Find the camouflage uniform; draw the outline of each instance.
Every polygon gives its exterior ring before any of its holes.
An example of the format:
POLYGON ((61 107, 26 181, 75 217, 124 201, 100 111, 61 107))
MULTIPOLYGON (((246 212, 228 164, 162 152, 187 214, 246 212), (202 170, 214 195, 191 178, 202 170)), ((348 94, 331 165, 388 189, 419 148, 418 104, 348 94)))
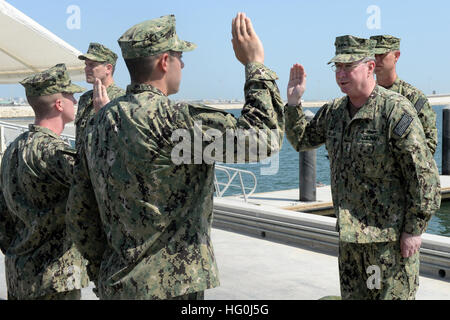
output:
MULTIPOLYGON (((234 134, 239 128, 244 133, 274 130, 276 135, 266 155, 258 154, 257 161, 280 150, 284 128, 283 105, 276 83, 276 74, 261 64, 251 63, 246 66, 246 103, 239 119, 226 112, 203 105, 184 103, 174 103, 156 87, 144 84, 132 84, 128 86, 126 95, 119 98, 100 111, 88 125, 83 145, 85 151, 78 167, 81 176, 92 181, 99 212, 89 196, 93 193, 86 188, 75 196, 68 206, 68 218, 73 229, 71 233, 90 261, 92 273, 99 275, 96 280, 100 299, 189 299, 203 297, 202 291, 219 285, 218 272, 210 236, 213 206, 214 159, 234 162, 236 142, 233 138, 224 143, 223 153, 232 147, 231 158, 219 151, 210 158, 201 160, 195 164, 184 163, 174 164, 173 159, 177 144, 173 137, 177 132, 188 133, 187 140, 200 137, 200 153, 206 150, 205 141, 218 140, 227 129, 234 134), (101 227, 102 235, 95 229, 101 227)), ((125 33, 119 40, 124 59, 143 57, 169 51, 188 51, 195 48, 194 44, 180 40, 175 33, 175 16, 166 16, 137 25, 125 33)), ((197 161, 198 149, 188 144, 189 161, 197 161)), ((243 145, 247 146, 245 160, 250 161, 252 151, 247 140, 243 145)))
POLYGON ((404 258, 399 254, 400 250, 400 244, 398 241, 385 243, 381 242, 358 244, 340 241, 339 246, 339 271, 341 282, 341 289, 342 299, 392 300, 398 299, 409 300, 413 300, 417 291, 419 283, 419 252, 417 252, 410 257, 404 258), (375 281, 376 273, 373 266, 380 267, 379 274, 382 278, 378 288, 375 281), (355 281, 355 279, 362 279, 362 281, 355 281))
MULTIPOLYGON (((80 289, 88 285, 88 279, 85 268, 86 262, 71 241, 66 238, 65 213, 74 161, 75 153, 56 133, 47 128, 31 124, 28 131, 22 134, 9 145, 2 159, 1 169, 0 220, 0 248, 5 255, 6 277, 9 299, 51 299, 80 298, 80 289)), ((64 65, 58 65, 50 69, 27 78, 20 83, 26 88, 27 96, 40 96, 63 92, 71 93, 82 92, 83 88, 71 84, 64 65)))
MULTIPOLYGON (((400 236, 403 231, 417 236, 423 233, 431 216, 440 207, 440 182, 437 168, 431 153, 424 143, 425 139, 422 127, 414 109, 405 97, 376 85, 367 101, 351 119, 348 109, 349 100, 348 96, 336 99, 324 105, 309 123, 306 119, 301 106, 286 106, 285 110, 287 138, 297 151, 301 151, 317 147, 325 143, 330 158, 332 196, 339 234, 340 248, 339 259, 342 299, 394 298, 405 299, 413 298, 418 282, 419 258, 415 256, 405 259, 401 258, 399 247, 400 236), (366 273, 368 264, 379 266, 382 272, 381 291, 369 293, 363 290, 370 275, 366 273), (403 269, 411 270, 410 274, 401 273, 403 269), (408 278, 408 286, 403 280, 408 278)), ((352 50, 359 52, 366 50, 366 57, 371 55, 371 43, 364 39, 345 36, 336 38, 337 56, 333 61, 350 62, 362 59, 352 57, 352 50)))
MULTIPOLYGON (((77 114, 75 119, 76 131, 76 150, 79 151, 80 146, 80 137, 84 135, 84 131, 87 123, 95 114, 95 110, 93 104, 93 90, 89 90, 80 97, 78 104, 77 114)), ((115 67, 118 56, 113 51, 98 43, 90 43, 87 53, 78 57, 80 60, 84 60, 88 59, 92 61, 110 63, 115 67)), ((114 83, 109 86, 106 89, 109 99, 112 100, 125 94, 125 90, 116 86, 114 83)))
MULTIPOLYGON (((423 127, 428 147, 429 147, 434 156, 438 141, 436 123, 436 115, 424 93, 410 84, 402 80, 397 77, 393 84, 389 87, 384 87, 387 89, 398 93, 404 96, 412 103, 418 114, 421 123, 423 127)), ((375 50, 375 54, 384 54, 391 51, 400 50, 400 39, 389 35, 380 35, 378 36, 372 36, 370 39, 377 41, 375 50)))

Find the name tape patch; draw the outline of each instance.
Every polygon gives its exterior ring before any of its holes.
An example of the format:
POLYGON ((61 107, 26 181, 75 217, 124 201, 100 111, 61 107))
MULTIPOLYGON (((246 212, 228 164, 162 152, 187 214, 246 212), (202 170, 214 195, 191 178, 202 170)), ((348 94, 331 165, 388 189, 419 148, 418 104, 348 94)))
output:
POLYGON ((421 98, 416 102, 415 107, 415 108, 418 114, 420 112, 426 102, 427 101, 423 98, 421 98))
POLYGON ((404 113, 402 117, 396 126, 394 130, 394 133, 399 136, 402 136, 406 131, 410 125, 413 120, 413 117, 406 113, 404 113))

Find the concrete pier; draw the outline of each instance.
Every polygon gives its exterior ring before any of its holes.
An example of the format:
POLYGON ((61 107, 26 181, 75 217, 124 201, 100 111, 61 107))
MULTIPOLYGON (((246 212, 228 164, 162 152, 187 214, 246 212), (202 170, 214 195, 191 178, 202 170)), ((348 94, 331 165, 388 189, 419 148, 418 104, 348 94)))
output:
MULTIPOLYGON (((316 191, 317 197, 317 201, 299 201, 299 189, 284 190, 252 194, 248 199, 248 203, 259 205, 265 205, 288 210, 293 211, 313 213, 321 215, 329 215, 333 214, 332 207, 333 209, 331 191, 331 186, 326 185, 324 186, 317 186, 316 191)), ((450 175, 441 175, 440 178, 442 199, 450 199, 450 175)), ((242 200, 242 196, 229 196, 225 199, 242 200)))
MULTIPOLYGON (((213 228, 212 233, 212 240, 218 265, 221 285, 205 292, 205 299, 210 300, 315 300, 328 295, 340 295, 337 257, 275 242, 259 239, 241 234, 213 228)), ((448 282, 421 276, 419 289, 415 299, 422 300, 450 300, 450 283, 448 282)), ((0 299, 6 299, 6 288, 4 270, 4 257, 0 253, 0 299)), ((82 290, 82 300, 94 300, 98 299, 92 291, 93 285, 82 290)))

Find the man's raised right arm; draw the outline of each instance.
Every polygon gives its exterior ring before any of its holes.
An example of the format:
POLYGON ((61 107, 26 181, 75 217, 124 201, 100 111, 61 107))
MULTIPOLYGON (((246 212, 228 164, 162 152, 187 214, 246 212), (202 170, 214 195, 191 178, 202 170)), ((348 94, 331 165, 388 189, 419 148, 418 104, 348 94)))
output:
POLYGON ((326 127, 325 122, 327 105, 324 105, 318 112, 314 118, 310 121, 307 120, 301 105, 301 100, 306 88, 306 73, 303 66, 299 64, 294 64, 290 71, 290 76, 287 91, 288 104, 285 107, 286 135, 288 140, 296 151, 302 151, 316 147, 325 142, 326 136, 326 127))
MULTIPOLYGON (((180 134, 187 137, 188 143, 195 140, 203 144, 203 148, 193 148, 191 163, 198 163, 197 159, 203 158, 208 164, 216 161, 230 163, 259 161, 276 153, 281 149, 284 133, 284 104, 276 83, 277 75, 264 65, 264 48, 252 25, 251 20, 241 12, 232 21, 232 42, 235 55, 238 61, 245 66, 245 103, 239 118, 235 118, 232 114, 202 105, 181 103, 174 106, 175 113, 170 124, 174 130, 181 129, 180 134), (207 152, 208 146, 213 140, 217 147, 213 153, 207 152)), ((189 149, 189 147, 178 143, 174 148, 174 154, 183 149, 189 149)), ((172 142, 179 141, 178 136, 172 142)))

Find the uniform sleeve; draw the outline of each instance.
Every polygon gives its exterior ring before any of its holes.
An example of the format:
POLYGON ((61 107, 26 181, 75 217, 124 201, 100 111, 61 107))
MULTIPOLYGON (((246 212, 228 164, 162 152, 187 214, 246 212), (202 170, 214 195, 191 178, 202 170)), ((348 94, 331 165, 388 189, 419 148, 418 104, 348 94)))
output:
POLYGON ((77 123, 80 118, 84 112, 84 111, 88 105, 92 102, 92 96, 93 90, 90 90, 81 95, 78 102, 77 115, 76 113, 75 123, 77 123))
POLYGON ((107 92, 108 96, 111 101, 122 96, 126 94, 126 91, 119 87, 115 85, 112 85, 107 88, 107 92))
POLYGON ((0 187, 0 250, 5 254, 11 243, 14 237, 15 233, 15 222, 12 215, 10 214, 5 201, 2 191, 0 187))
POLYGON ((305 116, 301 106, 290 106, 286 105, 285 109, 286 129, 286 135, 288 140, 296 151, 304 151, 316 148, 326 142, 326 117, 329 106, 329 104, 325 104, 316 114, 312 120, 308 121, 305 116))
POLYGON ((436 124, 436 114, 432 108, 428 100, 425 95, 422 93, 413 101, 413 105, 417 112, 421 123, 423 127, 424 132, 427 144, 432 154, 434 155, 437 146, 438 140, 438 134, 436 124))
POLYGON ((76 160, 74 167, 74 174, 66 208, 66 221, 67 233, 85 259, 89 261, 87 268, 90 279, 95 283, 97 282, 98 273, 103 253, 106 247, 106 240, 101 223, 98 207, 86 164, 83 148, 82 146, 76 160))
POLYGON ((440 206, 441 199, 440 190, 440 180, 438 170, 432 154, 426 144, 424 132, 419 119, 409 103, 406 100, 395 107, 389 120, 390 144, 400 166, 405 180, 406 198, 407 204, 403 231, 415 235, 419 235, 425 232, 429 221, 434 213, 440 206))
POLYGON ((73 168, 75 161, 76 151, 62 141, 57 142, 49 143, 45 144, 45 149, 42 153, 39 165, 39 169, 43 172, 47 173, 51 177, 60 184, 69 188, 73 174, 73 168))
POLYGON ((271 156, 281 149, 284 133, 284 124, 283 103, 276 83, 277 77, 275 73, 260 63, 251 63, 246 65, 245 102, 240 117, 236 118, 231 114, 220 110, 202 105, 183 104, 175 105, 174 110, 178 110, 174 115, 175 128, 181 129, 178 136, 176 130, 173 142, 178 143, 173 152, 184 147, 180 137, 185 129, 189 136, 185 145, 186 149, 191 149, 192 163, 201 163, 200 158, 209 163, 216 161, 229 163, 244 162, 255 162, 271 156))
POLYGON ((92 90, 86 92, 79 98, 77 112, 74 123, 75 123, 75 144, 77 151, 81 142, 80 136, 81 137, 84 130, 89 112, 88 111, 89 107, 92 103, 92 90))

